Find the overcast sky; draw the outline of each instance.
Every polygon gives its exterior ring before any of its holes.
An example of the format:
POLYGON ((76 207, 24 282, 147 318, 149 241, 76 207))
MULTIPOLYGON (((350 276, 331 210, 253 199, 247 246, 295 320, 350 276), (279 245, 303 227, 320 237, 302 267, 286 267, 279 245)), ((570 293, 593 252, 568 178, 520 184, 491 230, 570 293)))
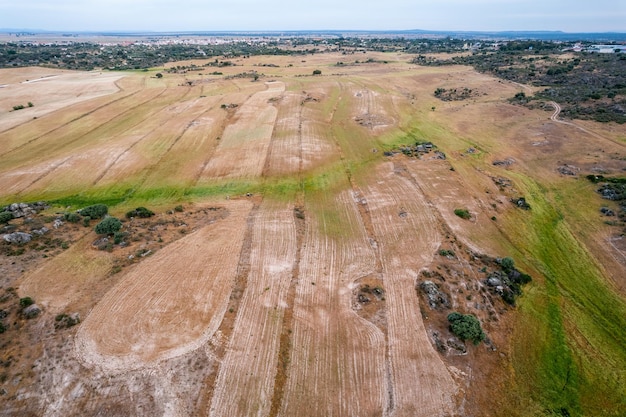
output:
POLYGON ((401 30, 405 29, 493 31, 512 30, 561 30, 567 32, 626 32, 626 0, 365 0, 121 0, 0 0, 0 28, 40 29, 70 31, 215 31, 278 30, 401 30))

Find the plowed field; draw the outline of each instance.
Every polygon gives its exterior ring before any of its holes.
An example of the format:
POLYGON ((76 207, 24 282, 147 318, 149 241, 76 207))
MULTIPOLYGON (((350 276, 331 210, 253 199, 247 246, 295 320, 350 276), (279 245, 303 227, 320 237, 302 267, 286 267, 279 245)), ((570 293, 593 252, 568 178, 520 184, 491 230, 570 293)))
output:
POLYGON ((611 207, 581 175, 596 171, 618 175, 626 166, 624 128, 584 123, 585 131, 550 118, 551 113, 507 104, 519 88, 464 67, 417 67, 407 55, 369 53, 352 63, 341 54, 237 58, 221 75, 154 70, 143 73, 86 73, 40 69, 0 70, 0 205, 48 200, 47 210, 11 220, 2 233, 32 232, 34 241, 20 246, 2 241, 0 307, 6 330, 0 337, 0 381, 1 415, 321 416, 398 416, 535 415, 614 415, 624 409, 626 356, 623 333, 626 256, 616 219, 605 220, 597 211, 603 204, 611 207), (534 277, 511 306, 487 279, 505 256, 514 257, 516 266, 534 277), (72 225, 70 214, 86 205, 107 203, 110 215, 123 219, 121 231, 105 240, 94 232, 95 219, 72 225), (453 311, 476 316, 487 336, 477 345, 452 335, 446 316, 453 311), (465 101, 440 102, 432 93, 437 88, 473 88, 477 93, 465 101), (30 296, 42 312, 27 320, 20 300, 30 296), (154 218, 139 218, 125 212, 143 205, 157 213, 154 218), (561 175, 558 166, 576 166, 581 176, 561 175), (523 210, 510 201, 524 196, 532 209, 523 210), (431 143, 434 148, 414 153, 406 148, 431 143), (30 102, 35 106, 10 112, 13 105, 30 102), (69 317, 80 317, 80 322, 65 326, 69 317))

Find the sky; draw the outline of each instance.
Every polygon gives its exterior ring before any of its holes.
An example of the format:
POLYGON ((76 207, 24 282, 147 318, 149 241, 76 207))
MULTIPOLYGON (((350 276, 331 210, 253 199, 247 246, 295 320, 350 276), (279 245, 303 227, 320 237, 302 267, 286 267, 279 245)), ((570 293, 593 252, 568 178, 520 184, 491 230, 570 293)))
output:
POLYGON ((407 30, 412 29, 470 31, 542 30, 560 30, 566 32, 626 32, 626 0, 365 0, 103 0, 0 0, 0 29, 19 29, 73 31, 273 31, 290 30, 407 30))

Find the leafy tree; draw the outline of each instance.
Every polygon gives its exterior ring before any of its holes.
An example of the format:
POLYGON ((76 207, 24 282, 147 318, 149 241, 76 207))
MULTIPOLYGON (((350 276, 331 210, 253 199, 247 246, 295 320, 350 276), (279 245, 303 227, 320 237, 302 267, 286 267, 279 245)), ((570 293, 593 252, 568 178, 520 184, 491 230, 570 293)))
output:
POLYGON ((108 212, 108 207, 103 204, 96 204, 94 205, 88 206, 80 210, 80 215, 94 219, 103 218, 108 212))
POLYGON ((114 217, 107 217, 96 225, 95 229, 96 233, 109 235, 113 234, 121 229, 122 225, 121 221, 114 217))
POLYGON ((485 334, 482 330, 479 320, 475 316, 470 314, 464 315, 457 312, 453 312, 448 315, 447 318, 450 323, 450 330, 463 341, 468 340, 472 340, 474 344, 478 344, 486 338, 485 334))

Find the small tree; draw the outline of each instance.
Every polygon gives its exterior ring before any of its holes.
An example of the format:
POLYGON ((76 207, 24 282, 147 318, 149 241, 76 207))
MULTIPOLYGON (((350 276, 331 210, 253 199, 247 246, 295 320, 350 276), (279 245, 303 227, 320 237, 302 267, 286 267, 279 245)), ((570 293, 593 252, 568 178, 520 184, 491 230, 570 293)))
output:
POLYGON ((154 216, 154 212, 144 207, 139 207, 126 213, 126 217, 128 218, 135 217, 144 218, 148 218, 152 216, 154 216))
POLYGON ((450 323, 450 330, 463 341, 468 340, 472 340, 474 344, 478 344, 486 338, 485 334, 482 330, 479 320, 475 316, 470 314, 464 315, 457 312, 453 312, 448 315, 447 318, 450 323))
POLYGON ((101 234, 111 235, 120 230, 122 226, 122 224, 120 220, 114 217, 107 217, 96 225, 95 229, 96 233, 101 234))
POLYGON ((27 297, 20 298, 19 303, 20 307, 23 309, 33 304, 34 304, 34 300, 30 297, 27 296, 27 297))
POLYGON ((156 75, 156 79, 157 78, 159 79, 163 77, 163 74, 161 73, 156 73, 155 77, 156 75))
POLYGON ((14 218, 14 216, 12 212, 5 211, 0 213, 0 223, 7 223, 14 218))
POLYGON ((65 213, 64 215, 64 219, 69 222, 72 223, 77 223, 81 220, 81 216, 79 214, 70 212, 71 213, 65 213))
POLYGON ((509 272, 513 271, 515 267, 514 260, 510 257, 506 257, 501 259, 500 263, 505 272, 509 272))
POLYGON ((313 71, 313 75, 321 75, 322 73, 322 71, 318 69, 317 69, 313 71))
POLYGON ((89 217, 93 219, 103 218, 108 212, 108 207, 103 204, 96 204, 94 205, 88 206, 80 210, 80 214, 85 217, 89 217))

